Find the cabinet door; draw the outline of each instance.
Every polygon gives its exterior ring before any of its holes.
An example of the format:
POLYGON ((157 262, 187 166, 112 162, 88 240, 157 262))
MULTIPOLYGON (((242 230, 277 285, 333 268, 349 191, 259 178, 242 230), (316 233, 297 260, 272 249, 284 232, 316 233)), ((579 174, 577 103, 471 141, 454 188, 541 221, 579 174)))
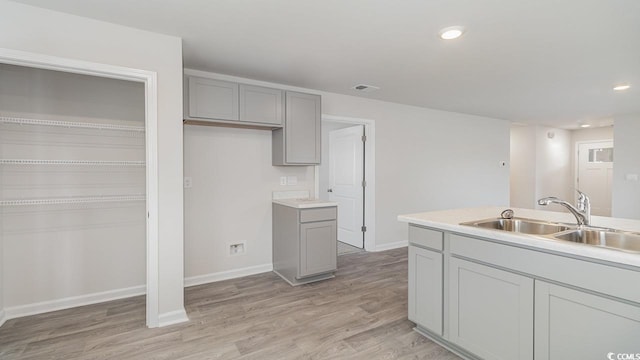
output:
POLYGON ((239 117, 240 121, 278 125, 282 125, 283 119, 283 90, 241 84, 239 88, 240 94, 240 102, 239 117))
POLYGON ((409 271, 408 278, 408 315, 409 319, 418 325, 442 337, 443 328, 443 254, 435 251, 428 250, 414 246, 409 246, 409 252, 408 267, 409 271))
POLYGON ((326 221, 311 223, 304 223, 300 225, 300 264, 298 277, 300 278, 332 271, 336 269, 337 255, 337 231, 336 220, 331 221, 326 221))
POLYGON ((285 136, 285 157, 286 163, 293 164, 320 164, 320 133, 321 111, 321 96, 315 95, 292 92, 286 92, 285 136))
POLYGON ((238 84, 234 83, 204 78, 192 77, 188 77, 188 83, 189 89, 188 93, 189 103, 189 116, 196 118, 216 119, 223 120, 233 120, 237 121, 239 118, 239 88, 238 84))
POLYGON ((482 358, 491 359, 533 359, 533 309, 534 291, 533 279, 498 269, 451 257, 449 269, 449 302, 450 341, 475 354, 482 358))
MULTIPOLYGON (((617 359, 616 354, 640 354, 640 307, 595 295, 536 280, 535 289, 535 360, 552 359, 617 359)), ((629 284, 629 286, 638 286, 638 284, 629 284)))

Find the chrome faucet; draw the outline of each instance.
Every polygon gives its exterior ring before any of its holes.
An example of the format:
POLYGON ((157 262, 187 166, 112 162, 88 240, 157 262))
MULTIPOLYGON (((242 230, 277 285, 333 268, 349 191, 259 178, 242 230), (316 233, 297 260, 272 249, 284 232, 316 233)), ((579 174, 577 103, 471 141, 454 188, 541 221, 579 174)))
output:
POLYGON ((578 190, 577 190, 579 194, 577 203, 575 207, 571 204, 566 201, 560 199, 556 197, 548 197, 542 198, 538 200, 538 204, 545 206, 553 203, 561 205, 567 208, 576 218, 578 225, 584 225, 589 226, 591 218, 591 209, 590 200, 588 196, 584 193, 578 190))

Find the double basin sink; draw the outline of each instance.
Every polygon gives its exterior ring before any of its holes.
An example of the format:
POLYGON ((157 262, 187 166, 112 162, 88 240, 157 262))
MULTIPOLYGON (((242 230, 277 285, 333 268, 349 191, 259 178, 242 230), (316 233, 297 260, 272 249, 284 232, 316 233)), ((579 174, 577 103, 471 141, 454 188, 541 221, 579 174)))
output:
POLYGON ((496 230, 540 236, 547 238, 591 245, 626 251, 629 252, 640 253, 640 233, 629 232, 603 228, 573 225, 521 218, 513 218, 509 219, 497 218, 460 223, 464 225, 496 230))

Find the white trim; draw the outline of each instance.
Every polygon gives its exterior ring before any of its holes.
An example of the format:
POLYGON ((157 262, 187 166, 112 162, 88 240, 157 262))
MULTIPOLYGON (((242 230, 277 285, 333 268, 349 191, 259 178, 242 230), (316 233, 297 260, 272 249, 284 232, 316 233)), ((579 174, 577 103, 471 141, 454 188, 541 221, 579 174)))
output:
POLYGON ((156 327, 160 325, 159 300, 159 274, 160 270, 159 255, 159 206, 158 133, 158 117, 157 113, 158 101, 157 76, 156 72, 150 72, 145 82, 145 125, 146 161, 147 225, 146 229, 147 239, 146 248, 147 252, 146 259, 147 264, 146 279, 147 292, 146 311, 146 323, 148 327, 156 327))
POLYGON ((158 104, 157 73, 149 71, 51 56, 9 49, 0 48, 0 63, 4 63, 23 66, 111 78, 124 80, 141 82, 145 84, 145 116, 146 138, 146 201, 148 216, 147 220, 146 243, 147 252, 146 257, 147 288, 146 319, 148 327, 155 327, 159 325, 159 252, 158 231, 159 223, 157 142, 158 122, 157 108, 158 104))
MULTIPOLYGON (((379 251, 376 246, 376 242, 375 231, 376 227, 375 216, 375 127, 375 121, 370 119, 347 117, 322 114, 322 121, 364 125, 367 140, 365 143, 365 177, 367 184, 365 191, 365 223, 367 230, 365 233, 365 242, 364 246, 366 251, 379 251)), ((315 166, 315 190, 316 198, 319 194, 319 166, 315 166)))
POLYGON ((52 300, 12 307, 8 307, 4 309, 5 315, 5 320, 26 316, 38 314, 92 304, 99 303, 126 298, 145 294, 145 285, 138 286, 101 292, 52 300))
POLYGON ((272 271, 274 266, 270 263, 269 264, 265 264, 230 270, 219 272, 185 278, 184 282, 184 286, 187 287, 210 283, 225 280, 238 278, 272 271))
POLYGON ((0 309, 0 327, 5 323, 7 319, 5 315, 5 311, 2 309, 0 309))
POLYGON ((378 252, 383 251, 400 248, 409 246, 408 245, 408 240, 402 240, 404 241, 399 241, 390 243, 386 243, 378 245, 374 251, 378 252))
POLYGON ((161 314, 159 314, 159 322, 158 326, 161 327, 167 326, 175 324, 190 321, 184 309, 173 311, 161 314))

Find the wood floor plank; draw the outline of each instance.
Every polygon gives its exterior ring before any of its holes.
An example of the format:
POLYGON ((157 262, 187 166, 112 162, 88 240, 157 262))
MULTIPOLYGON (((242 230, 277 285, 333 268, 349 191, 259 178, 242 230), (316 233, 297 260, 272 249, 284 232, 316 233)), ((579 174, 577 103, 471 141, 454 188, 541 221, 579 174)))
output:
POLYGON ((292 287, 272 272, 185 288, 185 305, 190 321, 158 329, 145 328, 145 297, 141 296, 10 320, 0 328, 0 358, 4 360, 23 359, 80 359, 84 360, 129 359, 186 360, 211 359, 459 359, 455 355, 412 330, 414 324, 407 320, 407 248, 374 253, 357 253, 340 256, 335 279, 292 287))

